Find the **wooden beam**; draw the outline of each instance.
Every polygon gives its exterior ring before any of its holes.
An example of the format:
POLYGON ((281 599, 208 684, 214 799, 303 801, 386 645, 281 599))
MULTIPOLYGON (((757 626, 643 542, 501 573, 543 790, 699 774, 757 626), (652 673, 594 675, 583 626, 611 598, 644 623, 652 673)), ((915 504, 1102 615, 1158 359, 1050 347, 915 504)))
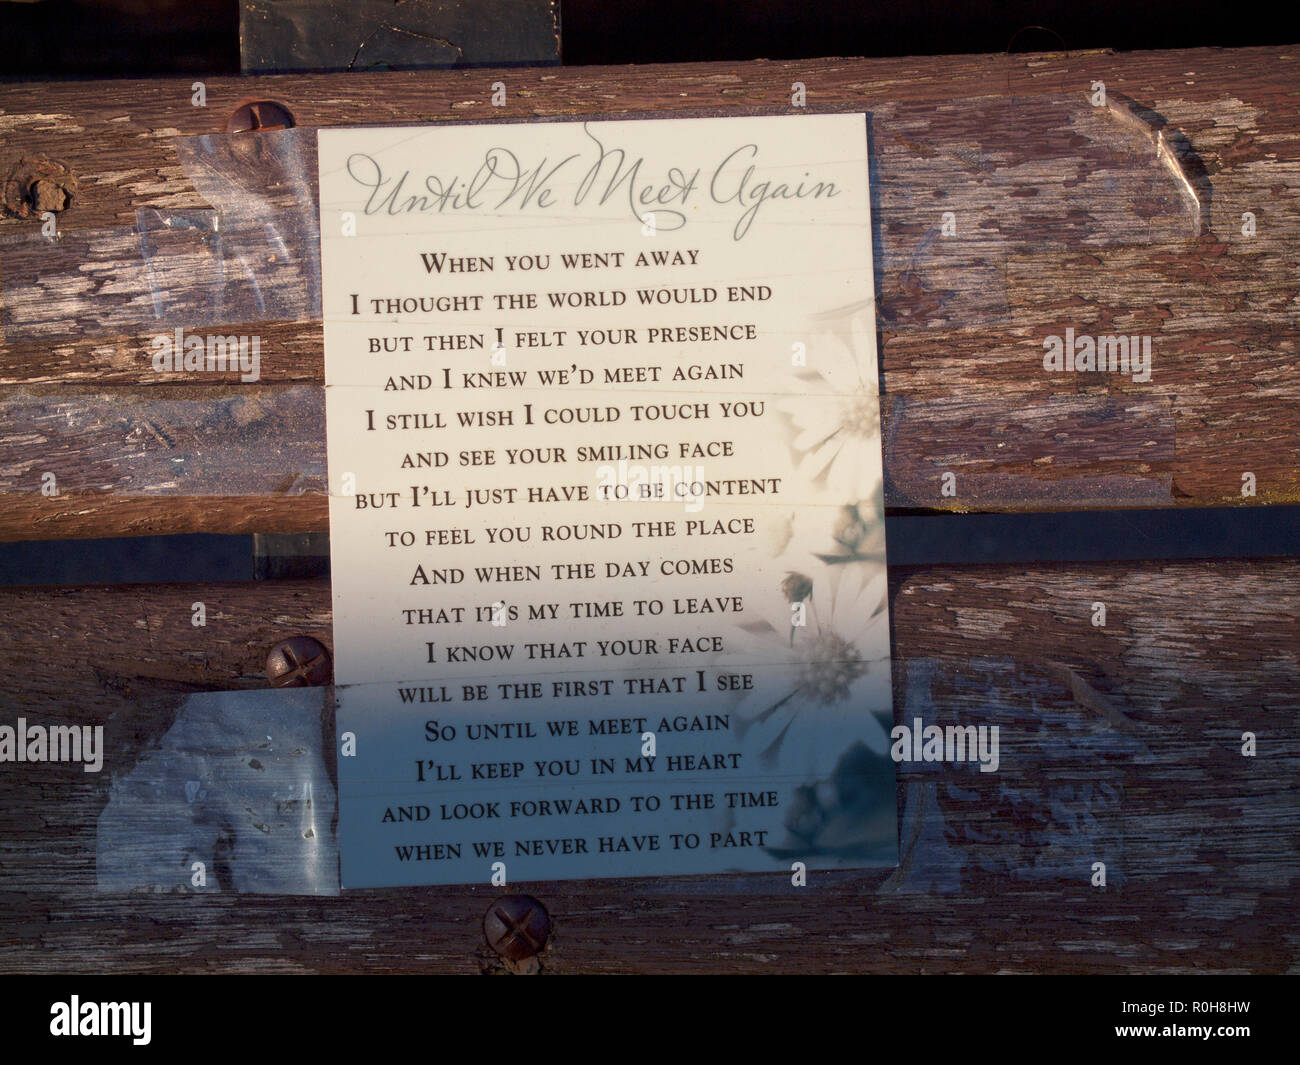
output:
MULTIPOLYGON (((77 181, 72 207, 59 215, 63 252, 42 243, 36 218, 0 220, 0 400, 30 429, 32 385, 67 387, 68 419, 52 437, 9 430, 0 441, 0 467, 16 471, 5 485, 0 534, 5 539, 169 531, 324 529, 327 509, 318 489, 204 492, 164 477, 124 484, 120 474, 143 455, 160 468, 181 454, 152 438, 105 444, 104 425, 131 423, 154 388, 206 389, 218 407, 279 385, 321 386, 321 325, 306 320, 212 321, 210 253, 166 219, 248 214, 250 196, 290 214, 298 237, 314 211, 310 190, 296 189, 269 134, 213 140, 227 180, 197 171, 183 138, 220 132, 227 112, 251 94, 285 103, 300 126, 789 111, 791 84, 806 84, 810 110, 862 109, 870 115, 878 294, 890 506, 929 509, 1022 509, 1111 505, 1300 503, 1300 386, 1291 372, 1300 317, 1300 95, 1295 48, 1143 53, 724 63, 627 68, 520 69, 208 79, 205 107, 193 107, 188 79, 0 86, 0 165, 36 156, 64 164, 77 181), (256 332, 262 339, 261 380, 244 385, 235 374, 155 373, 151 337, 179 326, 227 334, 256 332), (1152 379, 1044 372, 1043 341, 1069 328, 1081 334, 1152 337, 1152 379), (49 500, 31 476, 44 461, 65 460, 74 485, 92 451, 106 484, 49 500), (140 251, 140 226, 175 240, 162 301, 140 251), (955 472, 972 491, 949 500, 938 493, 943 472, 955 472), (506 107, 491 107, 489 86, 500 79, 509 87, 506 107), (1103 81, 1114 106, 1092 106, 1093 81, 1103 81), (1241 497, 1244 473, 1255 474, 1257 495, 1241 497), (945 211, 954 212, 956 236, 940 233, 945 211), (99 425, 74 416, 88 407, 103 412, 99 425), (1157 157, 1156 134, 1177 152, 1157 157), (1246 213, 1255 216, 1255 235, 1242 234, 1246 213)), ((308 283, 316 249, 298 241, 283 274, 294 287, 308 283)), ((217 440, 231 467, 257 465, 234 429, 217 440)), ((324 436, 315 432, 295 441, 312 464, 320 465, 324 436)), ((293 180, 312 185, 310 165, 293 180)))
MULTIPOLYGON (((1001 767, 990 775, 948 766, 899 764, 902 866, 796 890, 784 878, 699 878, 514 885, 541 897, 558 925, 546 965, 555 972, 939 972, 1284 972, 1298 964, 1300 937, 1291 930, 1300 816, 1293 785, 1300 776, 1300 586, 1294 561, 948 569, 892 575, 896 718, 1000 725, 1001 767), (1093 862, 1107 861, 1107 888, 1091 887, 1093 862), (1105 627, 1090 624, 1094 600, 1108 606, 1105 627), (1240 753, 1246 730, 1258 737, 1255 757, 1240 753)), ((362 891, 331 898, 96 892, 96 824, 113 776, 123 776, 166 733, 186 691, 258 686, 266 650, 281 637, 306 634, 330 643, 328 583, 306 582, 0 590, 0 706, 35 723, 104 724, 108 754, 101 776, 60 764, 9 765, 0 782, 0 969, 11 971, 478 971, 492 967, 477 924, 495 893, 489 886, 362 891), (189 624, 194 600, 207 603, 207 628, 189 624)))

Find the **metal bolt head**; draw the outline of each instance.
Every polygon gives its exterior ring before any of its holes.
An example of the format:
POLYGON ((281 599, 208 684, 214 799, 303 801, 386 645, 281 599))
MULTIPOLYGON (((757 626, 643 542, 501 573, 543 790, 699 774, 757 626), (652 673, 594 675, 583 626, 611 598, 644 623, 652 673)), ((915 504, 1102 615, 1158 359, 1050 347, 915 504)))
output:
POLYGON ((226 133, 261 132, 288 129, 294 127, 296 123, 289 109, 283 105, 272 101, 262 101, 254 100, 245 102, 237 107, 226 123, 226 133))
POLYGON ((273 687, 321 686, 328 683, 332 672, 330 657, 323 645, 311 637, 295 637, 276 644, 268 655, 266 663, 267 676, 273 687))
POLYGON ((506 895, 494 901, 483 918, 484 936, 494 951, 505 958, 518 962, 533 956, 544 949, 552 929, 551 919, 544 906, 534 897, 526 895, 506 895))

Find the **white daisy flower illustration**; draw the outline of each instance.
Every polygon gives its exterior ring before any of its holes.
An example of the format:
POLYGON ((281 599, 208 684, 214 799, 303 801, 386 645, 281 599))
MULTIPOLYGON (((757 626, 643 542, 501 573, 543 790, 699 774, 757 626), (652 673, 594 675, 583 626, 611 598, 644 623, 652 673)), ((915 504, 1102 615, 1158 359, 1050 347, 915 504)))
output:
POLYGON ((813 333, 824 339, 810 346, 806 368, 798 373, 800 394, 781 401, 776 407, 790 417, 796 432, 792 444, 798 475, 809 483, 823 484, 828 495, 854 503, 872 498, 879 492, 882 479, 880 401, 875 359, 873 301, 867 301, 814 317, 813 333))
POLYGON ((737 730, 749 743, 755 740, 761 769, 782 774, 826 774, 834 767, 823 762, 859 741, 877 753, 888 750, 887 724, 892 724, 886 573, 883 564, 819 565, 814 562, 810 568, 790 572, 781 584, 782 597, 764 597, 761 616, 736 630, 737 641, 754 660, 785 664, 783 668, 762 671, 763 682, 736 707, 737 730))

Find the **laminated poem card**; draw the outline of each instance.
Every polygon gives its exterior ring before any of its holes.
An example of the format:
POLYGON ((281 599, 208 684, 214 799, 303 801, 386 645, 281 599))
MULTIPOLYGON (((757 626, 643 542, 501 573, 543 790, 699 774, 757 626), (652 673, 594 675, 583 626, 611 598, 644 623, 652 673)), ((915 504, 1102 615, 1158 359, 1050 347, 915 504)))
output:
POLYGON ((809 871, 895 864, 897 853, 889 635, 865 116, 842 114, 321 130, 319 157, 342 876, 344 887, 659 875, 809 871))

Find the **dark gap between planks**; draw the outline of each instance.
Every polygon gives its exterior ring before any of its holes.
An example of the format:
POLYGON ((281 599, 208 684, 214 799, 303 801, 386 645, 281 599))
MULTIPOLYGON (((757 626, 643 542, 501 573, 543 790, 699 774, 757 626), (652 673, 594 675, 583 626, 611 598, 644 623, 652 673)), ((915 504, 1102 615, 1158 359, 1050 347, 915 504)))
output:
MULTIPOLYGON (((886 519, 888 559, 892 568, 943 565, 1131 561, 1166 559, 1277 557, 1300 554, 1300 506, 1249 507, 957 515, 891 516, 886 519)), ((270 536, 204 534, 0 543, 0 586, 186 583, 324 577, 329 575, 329 541, 326 532, 270 536)))

